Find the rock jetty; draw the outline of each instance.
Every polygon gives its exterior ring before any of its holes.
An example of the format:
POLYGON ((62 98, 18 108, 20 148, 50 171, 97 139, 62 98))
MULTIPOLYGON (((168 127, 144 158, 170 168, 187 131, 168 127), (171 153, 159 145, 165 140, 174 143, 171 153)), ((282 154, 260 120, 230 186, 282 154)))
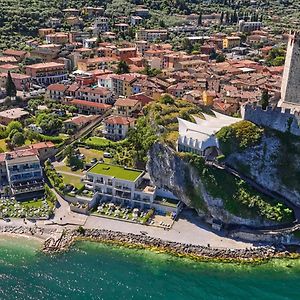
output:
POLYGON ((229 262, 260 262, 277 257, 293 257, 293 255, 287 251, 283 251, 270 246, 257 247, 242 249, 215 248, 196 245, 165 241, 160 239, 151 237, 146 235, 128 234, 113 231, 98 229, 84 229, 80 230, 67 230, 62 233, 61 237, 56 240, 49 240, 45 242, 43 250, 48 253, 56 252, 60 251, 67 250, 74 241, 79 240, 87 240, 106 243, 121 246, 140 249, 148 249, 154 251, 167 253, 181 257, 186 257, 198 260, 211 260, 229 262))

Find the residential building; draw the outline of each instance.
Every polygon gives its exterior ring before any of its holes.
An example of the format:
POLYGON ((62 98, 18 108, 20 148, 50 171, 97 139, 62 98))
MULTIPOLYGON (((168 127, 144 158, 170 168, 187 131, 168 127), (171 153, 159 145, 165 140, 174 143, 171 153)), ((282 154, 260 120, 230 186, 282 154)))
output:
POLYGON ((165 29, 140 29, 136 31, 136 40, 151 41, 161 40, 162 41, 167 39, 168 35, 168 31, 165 29))
POLYGON ((204 105, 208 106, 212 106, 214 101, 213 101, 216 97, 216 92, 214 91, 208 90, 204 90, 202 96, 204 105))
POLYGON ((88 114, 94 114, 99 115, 103 114, 111 109, 112 107, 111 105, 102 103, 99 103, 88 101, 77 99, 75 99, 68 102, 69 104, 73 105, 78 108, 79 112, 79 113, 88 114))
POLYGON ((130 21, 131 26, 136 26, 140 25, 143 19, 142 17, 138 16, 131 16, 130 21))
POLYGON ((102 32, 108 32, 110 28, 109 25, 109 19, 106 17, 100 17, 96 19, 92 27, 93 33, 95 35, 96 35, 102 32))
POLYGON ((134 14, 137 16, 139 16, 143 18, 148 18, 150 15, 150 13, 148 9, 144 7, 139 7, 135 9, 134 14))
POLYGON ((68 85, 60 84, 52 84, 47 87, 47 91, 46 94, 49 99, 62 101, 64 99, 66 90, 67 90, 69 86, 68 85))
POLYGON ((132 95, 132 85, 134 81, 138 78, 146 78, 146 76, 144 75, 139 74, 135 73, 130 73, 126 74, 119 74, 121 75, 114 74, 110 76, 112 87, 112 92, 117 96, 123 96, 127 97, 131 95, 132 95))
POLYGON ((111 116, 104 120, 104 123, 105 127, 103 132, 106 138, 116 141, 124 139, 127 135, 129 129, 134 127, 135 122, 134 118, 119 116, 111 116))
POLYGON ((7 153, 0 154, 0 164, 5 164, 5 169, 1 168, 2 173, 0 178, 5 182, 7 182, 11 190, 11 192, 16 198, 23 197, 27 194, 37 193, 44 190, 44 182, 42 168, 36 150, 32 149, 26 149, 24 150, 19 150, 7 153))
POLYGON ((64 122, 65 129, 68 129, 73 131, 74 132, 79 130, 88 125, 97 118, 97 116, 91 115, 87 116, 83 115, 79 115, 66 120, 64 122))
POLYGON ((3 73, 14 72, 18 72, 19 70, 19 66, 17 65, 11 64, 7 63, 9 64, 0 65, 0 72, 3 73))
POLYGON ((29 65, 25 67, 26 75, 28 75, 38 84, 45 85, 47 86, 53 83, 55 83, 59 82, 68 78, 68 73, 67 73, 65 65, 60 63, 52 62, 48 62, 50 63, 41 63, 37 64, 29 65))
POLYGON ((75 98, 83 100, 92 102, 109 104, 113 104, 114 100, 113 96, 111 91, 106 88, 101 87, 93 88, 85 86, 83 86, 76 90, 75 94, 75 98))
POLYGON ((116 52, 117 56, 118 56, 120 61, 127 61, 125 62, 130 63, 130 58, 133 58, 137 56, 137 49, 134 47, 130 47, 132 48, 118 48, 116 52))
POLYGON ((0 124, 3 125, 7 126, 11 121, 16 121, 23 122, 28 116, 30 114, 21 108, 14 108, 12 109, 11 109, 3 111, 0 112, 0 124))
POLYGON ((45 161, 49 158, 54 156, 55 155, 57 150, 55 145, 50 141, 44 141, 46 142, 41 142, 25 146, 19 148, 16 150, 23 150, 28 149, 36 151, 37 154, 40 160, 40 161, 44 162, 45 161))
POLYGON ((63 45, 68 43, 69 41, 69 34, 61 32, 54 32, 56 33, 52 33, 45 35, 45 39, 48 44, 54 44, 63 45))
POLYGON ((50 62, 57 58, 61 48, 61 45, 53 44, 42 44, 44 45, 39 45, 34 49, 31 52, 31 56, 41 58, 43 62, 50 62))
POLYGON ((2 52, 3 56, 10 56, 15 57, 18 62, 20 62, 29 54, 26 51, 10 49, 7 49, 2 52))
POLYGON ((227 37, 223 39, 223 48, 226 49, 231 49, 237 47, 239 47, 241 42, 241 38, 237 36, 227 36, 227 37))
POLYGON ((257 30, 260 30, 262 26, 262 23, 260 22, 252 22, 248 21, 240 20, 238 25, 240 33, 241 32, 249 32, 257 30))
POLYGON ((126 23, 117 23, 113 26, 116 28, 117 32, 122 33, 123 31, 123 33, 128 31, 129 27, 130 26, 126 23))
MULTIPOLYGON (((31 77, 27 75, 23 74, 15 73, 10 73, 13 81, 16 87, 17 91, 29 91, 29 90, 31 86, 31 77)), ((5 88, 8 74, 6 73, 0 73, 0 87, 5 88)))
POLYGON ((38 34, 40 38, 45 38, 45 36, 51 34, 55 33, 55 29, 53 28, 41 28, 38 30, 38 34))
POLYGON ((77 62, 77 66, 78 70, 82 71, 86 71, 86 72, 99 69, 109 69, 112 64, 117 62, 118 60, 114 58, 110 57, 95 57, 97 58, 93 58, 79 59, 77 62))
POLYGON ((138 100, 127 98, 119 98, 115 103, 114 107, 116 108, 116 113, 121 116, 132 117, 132 116, 140 111, 142 107, 140 102, 138 100))
POLYGON ((13 56, 0 56, 0 65, 9 64, 17 64, 18 62, 18 60, 13 56))
POLYGON ((86 48, 91 49, 96 48, 98 44, 98 40, 97 37, 92 37, 94 38, 87 38, 83 39, 83 47, 86 48))

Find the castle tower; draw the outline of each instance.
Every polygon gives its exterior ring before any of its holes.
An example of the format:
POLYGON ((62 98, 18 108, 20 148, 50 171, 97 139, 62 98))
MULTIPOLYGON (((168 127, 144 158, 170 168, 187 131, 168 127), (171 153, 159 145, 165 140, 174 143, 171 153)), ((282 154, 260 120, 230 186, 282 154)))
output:
POLYGON ((292 108, 300 108, 300 32, 295 32, 291 33, 290 32, 286 55, 283 75, 282 79, 281 92, 281 99, 278 104, 279 107, 292 108))

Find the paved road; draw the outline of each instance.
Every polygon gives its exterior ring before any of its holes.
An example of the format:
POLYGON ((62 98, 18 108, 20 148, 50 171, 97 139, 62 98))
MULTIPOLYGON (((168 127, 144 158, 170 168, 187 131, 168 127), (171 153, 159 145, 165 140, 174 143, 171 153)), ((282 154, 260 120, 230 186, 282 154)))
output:
POLYGON ((206 246, 209 244, 212 247, 241 249, 253 247, 253 243, 247 243, 234 240, 220 235, 214 232, 209 228, 202 225, 200 223, 197 219, 190 216, 187 218, 183 217, 175 222, 171 230, 165 230, 162 228, 131 223, 93 216, 89 216, 84 226, 86 228, 90 229, 95 228, 99 228, 127 233, 140 234, 140 231, 144 231, 148 233, 149 236, 165 240, 190 244, 206 246))

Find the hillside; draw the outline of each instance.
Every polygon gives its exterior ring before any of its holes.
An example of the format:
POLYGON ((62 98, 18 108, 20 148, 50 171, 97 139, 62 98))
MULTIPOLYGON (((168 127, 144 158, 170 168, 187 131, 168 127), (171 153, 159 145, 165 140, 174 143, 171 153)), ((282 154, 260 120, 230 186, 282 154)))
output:
MULTIPOLYGON (((197 0, 156 1, 144 0, 56 0, 51 1, 37 0, 2 0, 0 8, 0 49, 10 48, 25 49, 26 47, 25 41, 33 37, 37 37, 37 32, 38 28, 44 27, 47 20, 51 17, 63 18, 62 10, 71 7, 80 9, 86 6, 102 6, 106 9, 105 13, 109 16, 114 16, 129 15, 136 5, 145 5, 149 8, 151 15, 150 19, 145 22, 144 26, 151 27, 171 26, 181 24, 186 22, 178 15, 219 13, 223 12, 224 15, 228 15, 230 20, 234 13, 241 18, 249 18, 254 15, 273 28, 274 32, 280 33, 292 28, 299 26, 299 0, 290 3, 280 2, 273 0, 266 3, 263 1, 258 1, 254 4, 247 1, 211 1, 209 2, 197 0), (281 19, 277 20, 271 18, 267 18, 268 14, 281 19)), ((229 24, 218 26, 218 28, 213 27, 208 30, 212 31, 228 31, 228 27, 236 26, 230 22, 229 24)), ((180 44, 180 36, 172 35, 170 37, 174 45, 180 44)), ((91 21, 83 15, 85 25, 89 25, 91 21)), ((63 23, 62 30, 70 30, 69 26, 63 23)))
MULTIPOLYGON (((152 178, 157 185, 171 190, 189 206, 193 207, 206 218, 212 218, 219 219, 226 223, 245 224, 256 226, 269 225, 275 222, 289 222, 293 219, 291 211, 284 205, 258 192, 249 186, 246 182, 231 175, 225 171, 204 164, 204 160, 199 156, 187 153, 176 153, 176 142, 178 135, 178 129, 177 116, 192 121, 190 114, 197 114, 201 117, 202 109, 186 101, 180 100, 168 102, 171 100, 162 99, 161 101, 150 104, 145 111, 144 124, 155 130, 157 137, 149 147, 147 168, 152 178)), ((227 147, 227 152, 230 156, 231 151, 241 151, 259 144, 263 136, 263 130, 246 120, 233 125, 234 131, 221 129, 220 133, 230 138, 231 147, 227 147)))

